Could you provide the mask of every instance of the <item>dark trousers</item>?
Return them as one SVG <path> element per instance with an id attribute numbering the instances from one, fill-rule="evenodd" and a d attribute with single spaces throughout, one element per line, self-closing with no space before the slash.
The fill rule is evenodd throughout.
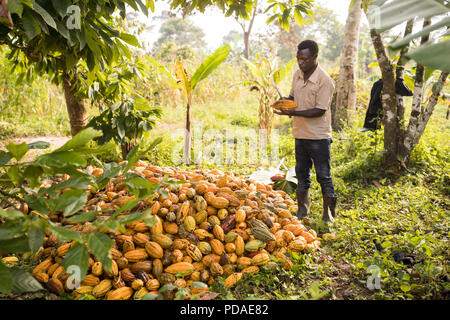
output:
<path id="1" fill-rule="evenodd" d="M 296 167 L 295 165 L 296 176 L 298 180 L 298 184 L 297 191 L 306 191 L 310 188 L 311 182 L 310 173 L 313 163 L 316 173 L 317 180 L 321 186 L 322 194 L 326 196 L 335 196 L 334 187 L 331 176 L 330 157 L 330 146 L 332 142 L 332 139 L 313 140 L 305 139 L 295 139 L 295 147 Z"/>

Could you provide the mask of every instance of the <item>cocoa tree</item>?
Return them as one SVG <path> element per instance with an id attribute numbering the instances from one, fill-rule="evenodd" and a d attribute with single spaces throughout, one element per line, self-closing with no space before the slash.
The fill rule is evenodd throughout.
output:
<path id="1" fill-rule="evenodd" d="M 350 116 L 350 112 L 355 109 L 356 103 L 356 70 L 358 54 L 358 49 L 360 25 L 362 9 L 362 0 L 356 0 L 350 7 L 345 27 L 344 45 L 342 50 L 339 74 L 336 89 L 336 102 L 332 121 L 333 129 L 338 130 L 342 128 L 342 125 L 348 122 Z"/>
<path id="2" fill-rule="evenodd" d="M 383 1 L 382 6 L 374 6 L 371 0 L 363 0 L 363 7 L 368 17 L 371 26 L 370 33 L 383 81 L 382 97 L 384 134 L 385 164 L 391 168 L 397 169 L 399 162 L 405 167 L 409 163 L 412 151 L 419 141 L 435 108 L 450 71 L 450 66 L 447 55 L 450 44 L 450 40 L 445 38 L 445 32 L 450 26 L 450 19 L 445 16 L 438 22 L 431 24 L 431 17 L 445 15 L 450 11 L 450 4 L 435 0 Z M 404 107 L 402 98 L 397 96 L 395 85 L 396 78 L 402 77 L 406 62 L 410 59 L 416 61 L 415 72 L 414 89 L 409 122 L 405 121 Z M 402 40 L 392 43 L 387 48 L 380 33 L 389 29 L 407 20 Z M 431 92 L 428 99 L 424 93 L 425 78 L 434 79 L 430 76 L 435 68 L 439 73 L 433 82 Z M 412 34 L 415 19 L 424 18 L 421 30 Z M 388 51 L 400 50 L 398 57 L 399 61 L 396 65 L 389 57 Z M 444 28 L 444 33 L 438 33 L 438 39 L 432 39 L 430 32 Z M 420 45 L 413 48 L 410 41 L 420 37 Z M 392 14 L 392 8 L 396 8 L 397 14 Z"/>

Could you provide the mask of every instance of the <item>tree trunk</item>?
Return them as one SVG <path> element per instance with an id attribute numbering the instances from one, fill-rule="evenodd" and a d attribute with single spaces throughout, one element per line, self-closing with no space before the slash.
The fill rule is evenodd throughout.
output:
<path id="1" fill-rule="evenodd" d="M 70 122 L 72 136 L 76 135 L 80 130 L 84 128 L 87 123 L 88 117 L 87 110 L 83 101 L 76 97 L 78 77 L 75 71 L 73 78 L 66 71 L 63 75 L 63 85 L 66 103 L 68 113 Z"/>
<path id="2" fill-rule="evenodd" d="M 401 156 L 403 161 L 407 164 L 409 163 L 412 151 L 419 141 L 424 132 L 430 118 L 438 101 L 438 99 L 444 86 L 446 80 L 449 74 L 448 72 L 441 72 L 439 79 L 433 86 L 432 93 L 427 106 L 422 112 L 421 109 L 422 104 L 420 102 L 414 109 L 414 104 L 411 113 L 411 117 L 403 144 L 401 150 Z"/>
<path id="3" fill-rule="evenodd" d="M 191 163 L 191 131 L 190 110 L 191 100 L 189 96 L 188 98 L 186 116 L 186 124 L 184 142 L 184 151 L 183 153 L 184 157 L 184 161 L 186 165 L 190 165 Z"/>
<path id="4" fill-rule="evenodd" d="M 333 127 L 336 131 L 342 129 L 342 125 L 348 122 L 351 118 L 350 113 L 355 110 L 356 102 L 356 69 L 357 63 L 360 25 L 362 10 L 362 0 L 357 0 L 350 9 L 346 22 L 344 43 L 341 56 L 341 60 L 337 86 L 336 106 L 333 121 Z"/>
<path id="5" fill-rule="evenodd" d="M 245 31 L 243 36 L 244 40 L 244 54 L 243 52 L 245 59 L 249 60 L 249 37 L 250 33 L 246 31 Z"/>
<path id="6" fill-rule="evenodd" d="M 371 37 L 376 54 L 378 63 L 382 74 L 383 83 L 383 87 L 381 95 L 383 110 L 384 140 L 384 151 L 385 149 L 384 159 L 385 165 L 389 168 L 397 168 L 397 160 L 399 140 L 398 137 L 399 129 L 399 125 L 397 117 L 397 100 L 395 86 L 395 76 L 393 67 L 386 53 L 385 47 L 380 35 L 372 28 L 370 32 Z"/>

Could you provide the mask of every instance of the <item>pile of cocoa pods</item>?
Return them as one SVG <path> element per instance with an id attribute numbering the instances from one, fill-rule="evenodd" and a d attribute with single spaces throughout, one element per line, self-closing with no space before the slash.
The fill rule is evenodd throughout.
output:
<path id="1" fill-rule="evenodd" d="M 141 299 L 149 293 L 157 293 L 163 285 L 172 284 L 179 288 L 189 288 L 191 294 L 200 294 L 207 291 L 209 286 L 220 277 L 226 288 L 231 288 L 247 273 L 256 273 L 262 270 L 272 270 L 278 266 L 289 269 L 293 264 L 287 253 L 307 254 L 319 248 L 321 241 L 314 230 L 308 228 L 294 216 L 298 208 L 288 194 L 280 190 L 273 190 L 272 186 L 254 182 L 243 176 L 214 169 L 185 171 L 172 168 L 150 165 L 143 161 L 138 161 L 131 170 L 153 183 L 161 183 L 164 176 L 175 181 L 182 180 L 187 183 L 164 186 L 151 197 L 139 203 L 139 210 L 149 210 L 157 222 L 152 227 L 141 221 L 137 221 L 127 224 L 124 232 L 106 233 L 113 241 L 111 252 L 112 270 L 107 272 L 94 256 L 90 255 L 88 273 L 77 289 L 69 289 L 67 282 L 69 275 L 60 263 L 74 242 L 60 243 L 53 234 L 47 232 L 43 246 L 39 251 L 39 264 L 33 271 L 33 276 L 51 291 L 57 293 L 66 292 L 71 294 L 77 299 L 84 295 L 91 295 L 98 299 Z M 96 193 L 89 192 L 89 198 L 83 211 L 104 210 L 105 216 L 135 197 L 127 191 L 121 176 L 117 176 L 102 190 Z M 49 217 L 55 222 L 82 233 L 97 231 L 91 223 L 69 225 L 61 213 L 54 213 Z M 88 172 L 98 177 L 104 172 L 101 168 L 87 167 Z M 174 298 L 169 295 L 164 298 Z"/>

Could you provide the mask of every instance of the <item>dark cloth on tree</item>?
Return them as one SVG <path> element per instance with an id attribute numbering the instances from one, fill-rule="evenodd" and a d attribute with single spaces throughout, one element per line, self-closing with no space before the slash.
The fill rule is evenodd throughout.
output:
<path id="1" fill-rule="evenodd" d="M 382 118 L 383 112 L 381 96 L 383 85 L 382 79 L 380 79 L 374 83 L 371 90 L 370 99 L 364 122 L 363 128 L 371 130 L 376 130 L 381 127 L 381 123 L 380 119 Z M 400 79 L 396 79 L 395 85 L 396 89 L 396 93 L 402 96 L 412 96 L 413 92 L 407 87 L 402 78 L 398 78 Z"/>

